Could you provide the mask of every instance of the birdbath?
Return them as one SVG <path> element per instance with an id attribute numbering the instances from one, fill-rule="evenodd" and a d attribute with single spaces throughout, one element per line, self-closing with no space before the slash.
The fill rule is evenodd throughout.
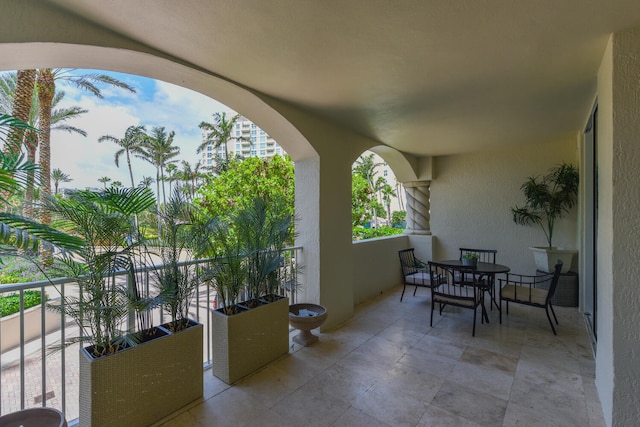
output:
<path id="1" fill-rule="evenodd" d="M 319 327 L 327 318 L 327 312 L 326 308 L 320 305 L 305 303 L 295 304 L 289 306 L 289 321 L 292 327 L 300 331 L 297 335 L 293 337 L 293 341 L 303 346 L 307 346 L 316 342 L 320 339 L 317 336 L 311 333 L 311 330 Z"/>
<path id="2" fill-rule="evenodd" d="M 7 414 L 0 417 L 0 425 L 8 427 L 18 427 L 22 426 L 27 427 L 31 426 L 48 427 L 66 427 L 67 423 L 62 412 L 54 408 L 42 407 L 37 407 L 23 410 Z"/>

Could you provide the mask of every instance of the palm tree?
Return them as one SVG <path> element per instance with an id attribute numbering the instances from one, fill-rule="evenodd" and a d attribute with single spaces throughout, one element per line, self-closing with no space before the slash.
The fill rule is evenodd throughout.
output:
<path id="1" fill-rule="evenodd" d="M 51 174 L 51 178 L 54 183 L 54 187 L 55 189 L 54 194 L 57 195 L 58 191 L 59 183 L 64 182 L 71 182 L 72 180 L 68 174 L 63 173 L 61 169 L 56 168 L 52 170 Z"/>
<path id="2" fill-rule="evenodd" d="M 383 164 L 374 162 L 374 153 L 367 156 L 361 156 L 356 162 L 356 164 L 353 169 L 355 173 L 361 176 L 367 181 L 368 187 L 368 192 L 370 196 L 373 196 L 373 201 L 371 204 L 372 214 L 376 228 L 377 226 L 377 214 L 376 210 L 377 196 L 377 191 L 383 185 L 378 181 L 376 181 L 376 171 L 377 167 Z"/>
<path id="3" fill-rule="evenodd" d="M 18 249 L 29 251 L 36 251 L 41 243 L 45 243 L 49 246 L 54 245 L 61 248 L 76 249 L 80 248 L 82 242 L 76 237 L 68 235 L 45 225 L 40 224 L 27 218 L 4 212 L 0 212 L 0 254 L 13 253 Z M 32 171 L 37 171 L 38 167 L 27 159 L 19 152 L 12 149 L 7 153 L 0 151 L 0 207 L 4 210 L 7 205 L 9 197 L 24 188 L 27 184 L 27 172 Z M 0 112 L 0 143 L 4 144 L 12 129 L 19 127 L 26 131 L 32 129 L 24 122 L 13 117 Z"/>
<path id="4" fill-rule="evenodd" d="M 200 162 L 196 163 L 192 169 L 190 162 L 184 160 L 181 162 L 182 168 L 178 174 L 179 178 L 185 183 L 184 188 L 187 190 L 186 193 L 192 201 L 195 196 L 195 193 L 198 188 L 200 179 L 203 175 L 200 171 L 202 166 Z"/>
<path id="5" fill-rule="evenodd" d="M 13 87 L 13 95 L 10 101 L 10 112 L 8 103 L 9 97 L 5 98 L 7 104 L 0 105 L 4 113 L 12 116 L 25 123 L 29 123 L 29 118 L 32 108 L 32 101 L 35 84 L 36 72 L 35 68 L 28 70 L 21 70 L 16 73 L 15 85 Z M 19 127 L 12 127 L 5 141 L 5 152 L 7 152 L 7 146 L 14 144 L 19 146 L 24 137 L 24 133 L 26 129 Z M 1 86 L 3 94 L 6 93 L 5 79 L 3 77 Z"/>
<path id="6" fill-rule="evenodd" d="M 105 190 L 107 187 L 107 183 L 111 181 L 111 178 L 107 177 L 108 176 L 104 176 L 98 179 L 98 181 L 102 183 L 103 183 Z"/>
<path id="7" fill-rule="evenodd" d="M 154 178 L 150 177 L 143 176 L 143 177 L 138 186 L 141 187 L 150 188 L 151 184 L 155 181 Z"/>
<path id="8" fill-rule="evenodd" d="M 130 157 L 131 153 L 140 153 L 146 135 L 144 126 L 129 126 L 127 129 L 123 138 L 119 139 L 110 135 L 105 135 L 99 138 L 98 142 L 110 141 L 113 142 L 121 148 L 115 153 L 114 161 L 117 167 L 119 167 L 119 157 L 125 153 L 131 182 L 131 188 L 135 188 L 135 183 L 133 175 Z"/>
<path id="9" fill-rule="evenodd" d="M 101 91 L 96 84 L 105 84 L 125 89 L 135 93 L 135 89 L 127 84 L 107 75 L 97 73 L 78 75 L 73 74 L 74 69 L 47 68 L 37 70 L 36 87 L 38 93 L 39 107 L 40 135 L 39 142 L 40 148 L 39 163 L 42 170 L 43 183 L 40 195 L 41 200 L 45 200 L 51 191 L 50 180 L 50 139 L 52 108 L 52 104 L 56 88 L 56 81 L 68 82 L 101 98 L 103 97 Z M 42 209 L 40 221 L 45 224 L 51 224 L 51 215 L 47 209 Z"/>
<path id="10" fill-rule="evenodd" d="M 51 130 L 58 130 L 73 133 L 77 133 L 83 136 L 87 135 L 85 131 L 65 122 L 89 111 L 78 106 L 60 108 L 56 108 L 58 104 L 62 101 L 65 95 L 65 91 L 56 91 L 52 101 L 51 124 Z M 25 131 L 22 141 L 27 150 L 29 162 L 35 163 L 38 144 L 38 134 L 36 131 L 39 126 L 39 106 L 37 89 L 32 92 L 32 99 L 30 107 L 30 112 L 26 121 L 32 128 Z M 20 93 L 19 82 L 20 72 L 4 73 L 0 79 L 0 112 L 7 114 L 11 114 L 6 106 L 13 105 L 16 98 Z M 26 186 L 24 200 L 24 215 L 30 218 L 34 218 L 34 188 L 33 171 L 29 171 L 28 176 L 29 184 Z"/>
<path id="11" fill-rule="evenodd" d="M 168 164 L 177 162 L 174 158 L 179 155 L 180 148 L 172 144 L 175 136 L 174 130 L 167 134 L 164 127 L 157 126 L 152 128 L 151 134 L 147 136 L 139 152 L 134 155 L 152 164 L 156 169 L 156 180 L 158 207 L 158 211 L 160 207 L 160 182 L 162 182 L 162 187 L 163 203 L 166 202 L 165 187 L 164 183 L 165 179 L 165 169 Z"/>
<path id="12" fill-rule="evenodd" d="M 199 153 L 211 144 L 217 150 L 221 145 L 224 150 L 224 157 L 222 161 L 221 171 L 226 171 L 228 166 L 229 160 L 227 145 L 228 142 L 237 141 L 251 142 L 242 136 L 234 137 L 233 132 L 235 124 L 240 117 L 239 113 L 229 119 L 228 120 L 225 112 L 220 113 L 218 112 L 213 114 L 214 122 L 210 123 L 202 121 L 198 127 L 203 130 L 204 136 L 204 142 L 198 147 L 197 152 Z"/>

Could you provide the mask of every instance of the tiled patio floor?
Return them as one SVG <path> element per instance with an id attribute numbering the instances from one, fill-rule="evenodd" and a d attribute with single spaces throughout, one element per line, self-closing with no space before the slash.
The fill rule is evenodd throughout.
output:
<path id="1" fill-rule="evenodd" d="M 400 287 L 357 307 L 354 318 L 342 326 L 321 334 L 320 342 L 306 348 L 292 347 L 290 354 L 231 387 L 214 378 L 210 371 L 205 371 L 205 399 L 161 425 L 175 427 L 190 426 L 399 426 L 605 426 L 594 383 L 594 362 L 582 315 L 574 308 L 555 308 L 560 324 L 557 337 L 552 334 L 543 310 L 513 304 L 500 326 L 496 309 L 489 312 L 491 324 L 478 324 L 475 338 L 471 336 L 471 310 L 447 308 L 441 317 L 435 312 L 433 329 L 429 327 L 430 291 L 420 288 L 414 298 L 410 294 L 400 303 Z"/>

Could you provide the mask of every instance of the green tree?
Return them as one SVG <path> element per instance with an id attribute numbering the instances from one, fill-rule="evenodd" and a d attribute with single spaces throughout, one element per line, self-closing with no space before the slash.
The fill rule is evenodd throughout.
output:
<path id="1" fill-rule="evenodd" d="M 210 176 L 207 183 L 202 186 L 197 193 L 196 201 L 205 211 L 209 216 L 228 219 L 235 210 L 248 208 L 254 201 L 256 197 L 269 201 L 283 200 L 288 214 L 294 215 L 294 181 L 294 164 L 288 156 L 276 155 L 269 159 L 263 159 L 252 157 L 241 161 L 237 159 L 231 159 L 228 170 L 217 176 Z"/>
<path id="2" fill-rule="evenodd" d="M 361 175 L 353 174 L 352 177 L 352 227 L 360 226 L 371 220 L 371 215 L 369 205 L 370 200 L 367 181 Z"/>
<path id="3" fill-rule="evenodd" d="M 110 177 L 104 176 L 100 178 L 97 180 L 103 184 L 105 189 L 107 188 L 107 183 L 111 181 L 112 179 Z"/>
<path id="4" fill-rule="evenodd" d="M 393 197 L 396 197 L 396 194 L 392 186 L 388 184 L 385 179 L 385 181 L 380 190 L 381 199 L 386 209 L 387 215 L 387 225 L 391 225 L 391 201 Z"/>
<path id="5" fill-rule="evenodd" d="M 128 90 L 135 93 L 135 89 L 127 84 L 107 75 L 94 73 L 90 74 L 76 75 L 73 69 L 46 68 L 37 70 L 36 89 L 38 94 L 39 110 L 39 164 L 42 170 L 43 181 L 40 194 L 41 202 L 51 193 L 50 176 L 50 140 L 52 109 L 56 88 L 56 81 L 60 81 L 73 84 L 77 87 L 87 91 L 100 98 L 103 97 L 100 89 L 96 84 L 104 84 Z M 40 219 L 43 224 L 51 224 L 51 215 L 48 209 L 41 209 Z"/>
<path id="6" fill-rule="evenodd" d="M 51 178 L 54 183 L 54 194 L 57 195 L 58 193 L 58 188 L 60 183 L 63 182 L 71 182 L 72 180 L 68 174 L 63 173 L 61 169 L 57 168 L 56 168 L 52 170 L 51 174 Z"/>
<path id="7" fill-rule="evenodd" d="M 78 249 L 81 245 L 80 239 L 65 234 L 45 225 L 36 222 L 30 219 L 2 211 L 6 210 L 9 198 L 27 185 L 27 172 L 38 170 L 37 166 L 29 161 L 24 155 L 16 151 L 13 146 L 7 153 L 0 151 L 0 254 L 15 253 L 17 249 L 28 251 L 37 251 L 40 244 L 44 243 L 49 246 L 53 245 L 61 248 Z M 4 144 L 10 131 L 20 126 L 24 131 L 34 130 L 29 126 L 20 120 L 0 112 L 0 143 Z"/>
<path id="8" fill-rule="evenodd" d="M 224 156 L 222 160 L 217 156 L 216 165 L 219 172 L 227 171 L 230 160 L 227 147 L 227 142 L 240 141 L 250 142 L 246 138 L 239 136 L 237 137 L 233 134 L 236 123 L 240 117 L 239 113 L 228 119 L 225 112 L 220 113 L 218 112 L 213 114 L 214 119 L 213 123 L 202 121 L 198 127 L 204 132 L 204 142 L 198 147 L 197 152 L 199 153 L 205 149 L 208 145 L 212 145 L 217 150 L 221 145 L 223 148 Z"/>
<path id="9" fill-rule="evenodd" d="M 126 129 L 124 136 L 120 139 L 110 135 L 103 135 L 97 141 L 101 143 L 105 141 L 109 141 L 114 143 L 120 148 L 115 154 L 114 161 L 116 166 L 119 167 L 119 159 L 124 154 L 126 158 L 131 184 L 131 188 L 135 188 L 135 184 L 131 162 L 131 153 L 141 153 L 146 135 L 144 126 L 131 126 Z"/>
<path id="10" fill-rule="evenodd" d="M 61 131 L 79 134 L 83 136 L 87 135 L 85 131 L 68 124 L 68 120 L 73 119 L 89 111 L 78 106 L 66 107 L 58 107 L 59 103 L 64 99 L 65 91 L 57 90 L 54 95 L 52 102 L 51 121 L 51 130 Z M 39 99 L 37 90 L 31 90 L 32 98 L 26 123 L 32 127 L 20 136 L 22 144 L 26 147 L 29 161 L 35 164 L 38 145 L 38 135 L 36 131 L 39 127 Z M 8 114 L 7 106 L 15 104 L 19 95 L 25 90 L 20 87 L 20 77 L 24 71 L 4 73 L 0 79 L 0 112 Z M 30 218 L 34 218 L 34 208 L 33 204 L 35 185 L 33 177 L 33 170 L 28 173 L 28 184 L 25 189 L 24 202 L 24 215 Z"/>
<path id="11" fill-rule="evenodd" d="M 383 183 L 380 176 L 378 179 L 376 169 L 383 164 L 374 162 L 374 153 L 366 156 L 360 156 L 353 167 L 353 173 L 363 178 L 367 183 L 367 190 L 369 197 L 369 208 L 376 227 L 377 225 L 377 218 L 381 205 L 377 201 L 377 191 L 382 188 Z"/>
<path id="12" fill-rule="evenodd" d="M 152 128 L 151 132 L 145 139 L 140 149 L 135 155 L 140 158 L 152 164 L 156 169 L 156 185 L 158 205 L 158 211 L 160 211 L 160 184 L 162 181 L 162 190 L 163 202 L 166 202 L 165 181 L 165 168 L 170 164 L 177 162 L 176 158 L 180 152 L 180 147 L 173 145 L 175 134 L 172 130 L 168 135 L 164 127 L 157 126 Z"/>

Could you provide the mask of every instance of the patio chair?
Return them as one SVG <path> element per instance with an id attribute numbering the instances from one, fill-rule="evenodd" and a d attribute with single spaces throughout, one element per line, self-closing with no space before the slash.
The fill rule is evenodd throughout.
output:
<path id="1" fill-rule="evenodd" d="M 407 249 L 401 250 L 397 253 L 399 253 L 400 262 L 402 270 L 404 286 L 401 296 L 401 301 L 402 301 L 405 291 L 407 285 L 411 286 L 415 286 L 413 296 L 415 296 L 418 287 L 431 287 L 431 282 L 427 266 L 427 264 L 415 257 L 414 248 Z"/>
<path id="2" fill-rule="evenodd" d="M 506 311 L 508 315 L 509 302 L 517 303 L 545 309 L 548 320 L 554 335 L 557 335 L 556 330 L 550 316 L 549 309 L 553 315 L 556 324 L 559 324 L 551 303 L 551 300 L 554 295 L 559 279 L 562 266 L 562 261 L 558 260 L 553 273 L 542 275 L 523 275 L 511 273 L 506 273 L 506 279 L 499 279 L 500 287 L 500 323 L 502 323 L 502 300 L 506 301 Z"/>
<path id="3" fill-rule="evenodd" d="M 429 261 L 430 276 L 441 278 L 431 288 L 431 309 L 430 326 L 433 326 L 433 312 L 437 303 L 440 315 L 442 315 L 442 311 L 445 306 L 450 305 L 474 310 L 472 336 L 475 336 L 477 309 L 481 307 L 481 322 L 489 321 L 484 304 L 484 285 L 474 267 L 470 266 L 452 266 Z"/>
<path id="4" fill-rule="evenodd" d="M 462 260 L 463 256 L 469 254 L 475 254 L 478 258 L 478 262 L 496 264 L 496 258 L 497 250 L 489 249 L 459 248 L 460 254 L 460 260 Z M 478 278 L 486 282 L 485 289 L 490 295 L 490 309 L 492 310 L 494 304 L 498 309 L 498 304 L 494 296 L 495 284 L 495 275 L 482 275 Z"/>

